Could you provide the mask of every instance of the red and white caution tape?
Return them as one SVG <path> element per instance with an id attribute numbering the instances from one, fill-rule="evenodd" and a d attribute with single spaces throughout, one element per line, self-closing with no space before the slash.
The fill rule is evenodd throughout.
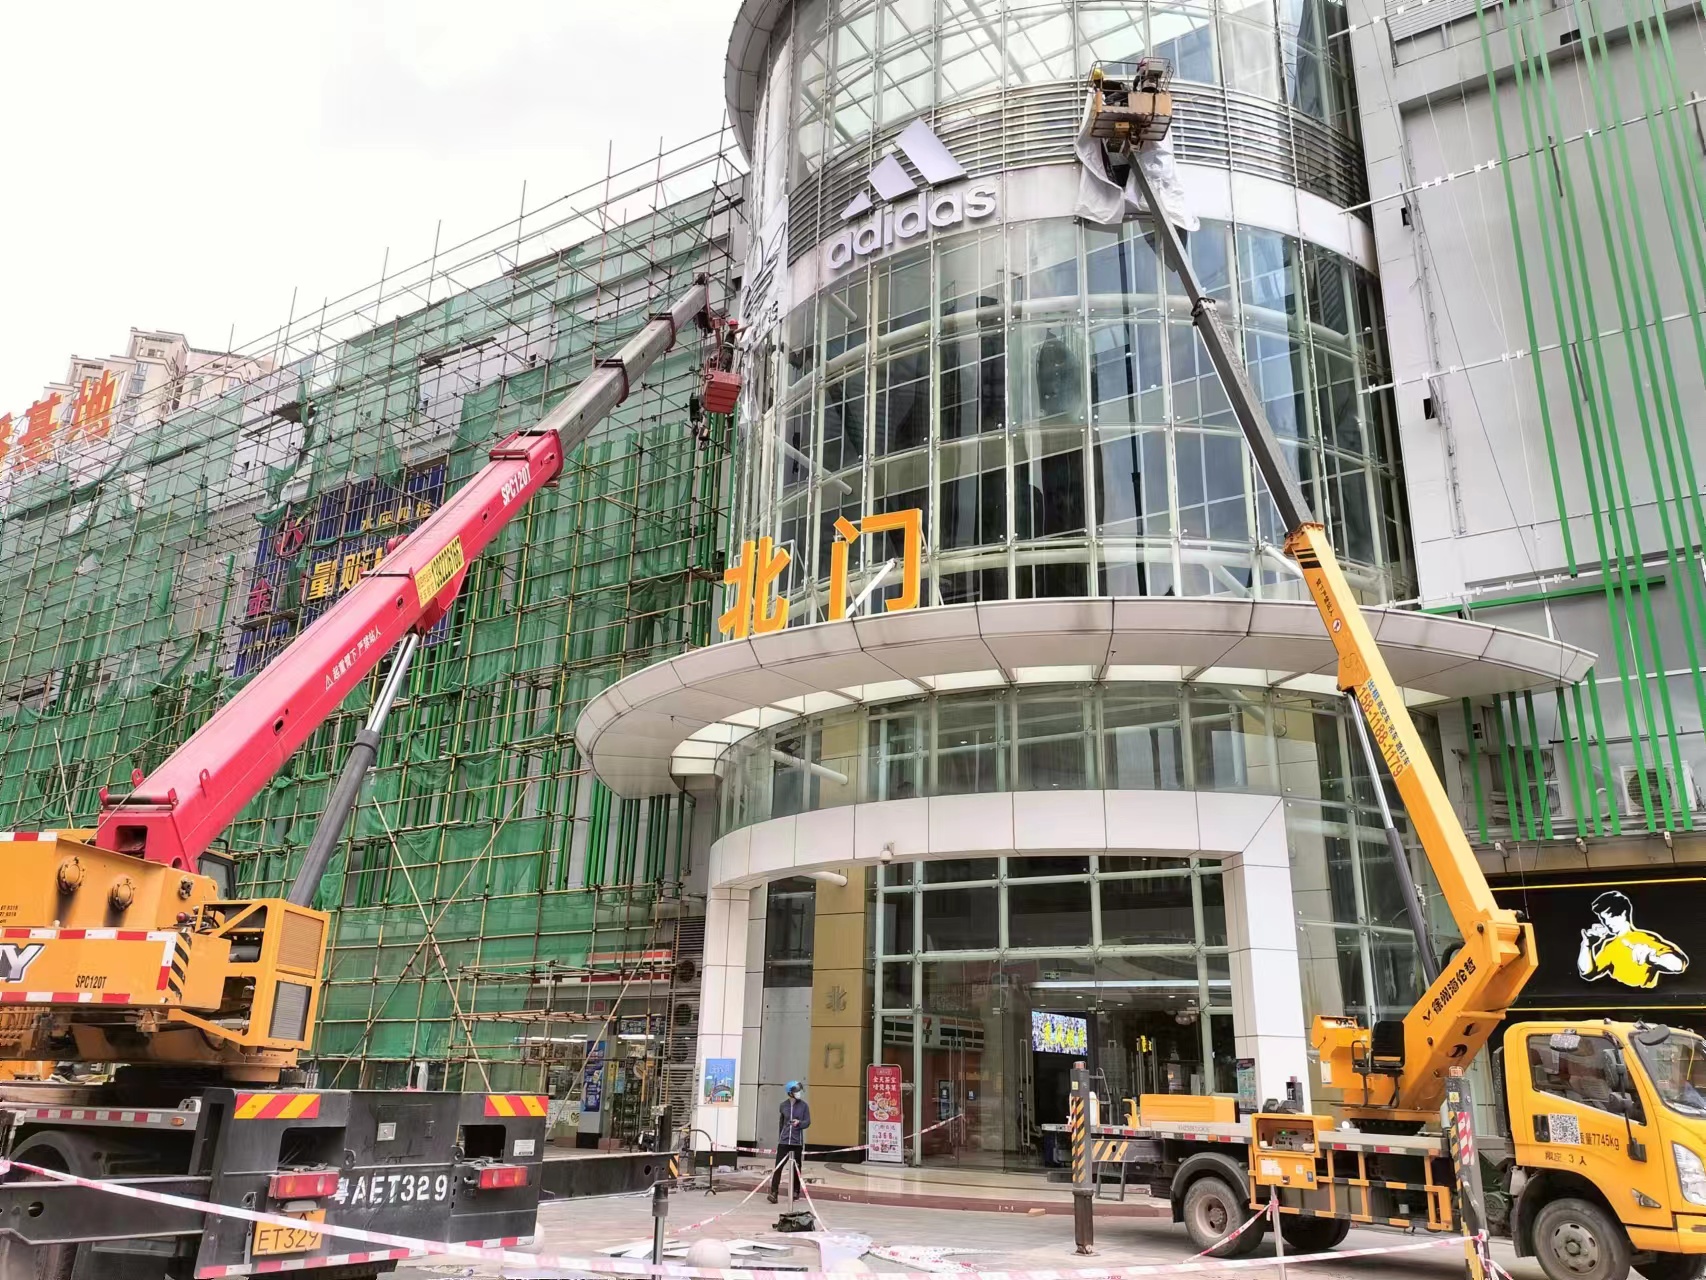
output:
<path id="1" fill-rule="evenodd" d="M 814 1159 L 868 1150 L 872 1144 L 868 1143 L 859 1145 L 804 1152 L 804 1159 Z M 757 1156 L 773 1156 L 781 1154 L 778 1149 L 713 1146 L 707 1149 L 712 1151 L 733 1152 L 738 1155 Z M 905 1136 L 900 1140 L 903 1144 L 916 1137 L 920 1137 L 964 1118 L 964 1113 L 957 1113 Z"/>
<path id="2" fill-rule="evenodd" d="M 669 1262 L 654 1264 L 632 1259 L 525 1253 L 482 1242 L 449 1242 L 425 1240 L 330 1223 L 315 1223 L 315 1230 L 327 1236 L 380 1246 L 387 1251 L 356 1255 L 370 1260 L 424 1254 L 491 1262 L 531 1272 L 558 1270 L 632 1276 L 680 1277 L 689 1280 L 845 1280 L 845 1273 L 743 1268 L 709 1268 Z M 962 1280 L 1124 1280 L 1134 1277 L 1210 1274 L 1273 1266 L 1272 1258 L 1196 1259 L 1180 1262 L 1097 1268 L 966 1272 Z M 145 1202 L 164 1204 L 185 1210 L 296 1230 L 303 1226 L 301 1219 L 187 1198 L 118 1183 L 89 1179 L 21 1162 L 0 1161 L 0 1177 L 10 1169 L 18 1169 L 46 1179 Z M 1287 1256 L 1286 1265 L 1419 1252 L 1439 1247 L 1464 1245 L 1468 1237 L 1452 1235 L 1407 1244 Z M 296 1258 L 276 1270 L 306 1270 L 332 1264 L 332 1258 Z M 883 1272 L 885 1280 L 940 1280 L 932 1272 Z M 232 1273 L 235 1268 L 210 1268 L 197 1274 L 203 1280 Z M 261 1270 L 257 1264 L 247 1264 L 240 1271 Z"/>

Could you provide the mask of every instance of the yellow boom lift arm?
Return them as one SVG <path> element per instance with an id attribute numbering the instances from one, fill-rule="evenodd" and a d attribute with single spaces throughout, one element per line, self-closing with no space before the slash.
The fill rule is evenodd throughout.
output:
<path id="1" fill-rule="evenodd" d="M 1316 1017 L 1311 1033 L 1323 1083 L 1343 1090 L 1345 1113 L 1367 1127 L 1409 1128 L 1438 1118 L 1450 1067 L 1466 1067 L 1488 1040 L 1532 973 L 1537 963 L 1531 926 L 1495 900 L 1423 744 L 1319 520 L 1315 517 L 1250 384 L 1212 297 L 1206 295 L 1193 270 L 1182 235 L 1166 215 L 1148 174 L 1128 150 L 1132 176 L 1151 213 L 1165 263 L 1183 282 L 1195 325 L 1287 533 L 1284 549 L 1299 567 L 1338 655 L 1338 688 L 1352 696 L 1360 735 L 1372 734 L 1463 941 L 1443 966 L 1435 960 L 1401 840 L 1387 816 L 1387 839 L 1401 880 L 1427 986 L 1404 1019 L 1364 1028 L 1354 1018 Z"/>

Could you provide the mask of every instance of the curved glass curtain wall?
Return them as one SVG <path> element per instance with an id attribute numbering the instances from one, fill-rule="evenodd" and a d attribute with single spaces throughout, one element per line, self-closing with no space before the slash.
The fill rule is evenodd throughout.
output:
<path id="1" fill-rule="evenodd" d="M 860 802 L 1035 790 L 1105 789 L 1231 791 L 1280 795 L 1284 801 L 1305 1012 L 1398 1018 L 1420 990 L 1415 954 L 1374 794 L 1340 701 L 1301 694 L 1156 682 L 987 689 L 843 708 L 750 734 L 726 753 L 718 785 L 720 829 Z M 1098 983 L 1152 980 L 1216 1013 L 1226 1004 L 1226 908 L 1216 859 L 1081 854 L 951 860 L 880 868 L 883 922 L 873 939 L 884 1017 L 912 1008 L 950 961 L 989 976 L 1045 951 L 1047 965 Z M 1419 882 L 1431 899 L 1438 894 L 1423 858 L 1411 856 Z M 1435 757 L 1440 751 L 1432 718 L 1416 717 Z M 1206 1027 L 1200 1062 L 1224 1056 Z M 1430 917 L 1449 924 L 1449 911 L 1430 901 Z M 1130 848 L 1143 847 L 1141 828 L 1131 833 Z"/>
<path id="2" fill-rule="evenodd" d="M 1055 218 L 945 237 L 854 271 L 786 317 L 773 435 L 743 450 L 746 536 L 773 535 L 793 556 L 779 589 L 792 598 L 791 623 L 823 619 L 835 519 L 917 506 L 926 512 L 925 604 L 1053 596 L 1246 596 L 1298 599 L 1302 586 L 1260 548 L 1284 540 L 1173 276 L 1164 296 L 1156 248 L 1135 224 L 1111 230 Z M 1189 238 L 1194 264 L 1241 339 L 1250 377 L 1363 598 L 1386 601 L 1409 594 L 1411 574 L 1390 392 L 1377 281 L 1339 255 L 1274 231 L 1210 221 Z M 897 535 L 862 539 L 852 552 L 853 589 L 901 548 Z M 898 574 L 890 574 L 877 598 L 899 592 Z"/>
<path id="3" fill-rule="evenodd" d="M 1096 61 L 1128 61 L 1150 54 L 1168 58 L 1178 78 L 1288 104 L 1354 138 L 1357 130 L 1353 81 L 1346 55 L 1344 5 L 1331 0 L 1053 0 L 801 0 L 774 34 L 759 115 L 765 122 L 764 167 L 786 168 L 791 184 L 809 179 L 828 160 L 882 128 L 977 95 L 1081 78 Z"/>

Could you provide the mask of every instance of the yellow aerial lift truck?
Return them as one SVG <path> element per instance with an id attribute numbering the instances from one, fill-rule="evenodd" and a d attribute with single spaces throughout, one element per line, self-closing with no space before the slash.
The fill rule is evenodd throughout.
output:
<path id="1" fill-rule="evenodd" d="M 1336 649 L 1339 675 L 1372 777 L 1379 777 L 1369 739 L 1380 753 L 1462 939 L 1443 964 L 1434 956 L 1402 844 L 1377 784 L 1393 865 L 1400 879 L 1428 987 L 1404 1018 L 1363 1027 L 1352 1017 L 1316 1017 L 1311 1033 L 1322 1085 L 1341 1091 L 1340 1116 L 1304 1114 L 1298 1100 L 1276 1101 L 1240 1120 L 1233 1098 L 1144 1095 L 1112 1119 L 1082 1064 L 1074 1070 L 1070 1121 L 1081 1249 L 1087 1245 L 1093 1199 L 1110 1176 L 1167 1198 L 1197 1246 L 1225 1258 L 1255 1251 L 1275 1211 L 1282 1239 L 1295 1251 L 1334 1248 L 1353 1224 L 1467 1236 L 1469 1272 L 1480 1280 L 1488 1274 L 1487 1238 L 1508 1236 L 1519 1256 L 1536 1256 L 1550 1280 L 1624 1280 L 1632 1266 L 1647 1280 L 1692 1280 L 1706 1272 L 1706 1041 L 1688 1030 L 1612 1022 L 1519 1021 L 1505 1030 L 1496 1070 L 1511 1138 L 1499 1160 L 1476 1148 L 1466 1068 L 1487 1043 L 1537 965 L 1530 924 L 1496 903 L 1362 614 L 1251 387 L 1215 305 L 1194 275 L 1184 237 L 1169 219 L 1132 146 L 1164 136 L 1171 117 L 1170 69 L 1158 58 L 1092 70 L 1089 132 L 1108 148 L 1111 174 L 1130 175 L 1152 215 L 1161 256 L 1184 285 L 1192 318 L 1287 532 L 1284 550 L 1297 564 Z"/>

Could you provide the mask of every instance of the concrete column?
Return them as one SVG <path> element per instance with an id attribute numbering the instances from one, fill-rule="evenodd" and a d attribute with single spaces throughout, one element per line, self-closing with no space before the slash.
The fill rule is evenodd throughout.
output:
<path id="1" fill-rule="evenodd" d="M 751 891 L 744 887 L 710 888 L 706 905 L 706 927 L 696 1079 L 697 1096 L 694 1111 L 695 1149 L 735 1147 L 738 1136 L 742 1036 L 746 995 L 746 975 Z M 706 1103 L 706 1062 L 711 1059 L 726 1059 L 734 1061 L 733 1097 L 724 1105 Z"/>
<path id="2" fill-rule="evenodd" d="M 1305 1106 L 1309 1106 L 1310 1086 L 1307 1052 L 1308 1045 L 1295 932 L 1291 876 L 1283 805 L 1278 805 L 1245 849 L 1223 861 L 1234 1007 L 1236 1055 L 1256 1060 L 1257 1102 L 1284 1097 L 1288 1081 L 1294 1077 L 1301 1082 Z"/>
<path id="3" fill-rule="evenodd" d="M 806 1140 L 813 1145 L 853 1146 L 863 1141 L 864 1073 L 870 1025 L 870 1002 L 866 966 L 866 890 L 864 869 L 850 865 L 842 868 L 849 881 L 844 887 L 820 881 L 815 897 L 811 1023 L 811 1055 L 806 1078 L 814 1122 Z"/>

